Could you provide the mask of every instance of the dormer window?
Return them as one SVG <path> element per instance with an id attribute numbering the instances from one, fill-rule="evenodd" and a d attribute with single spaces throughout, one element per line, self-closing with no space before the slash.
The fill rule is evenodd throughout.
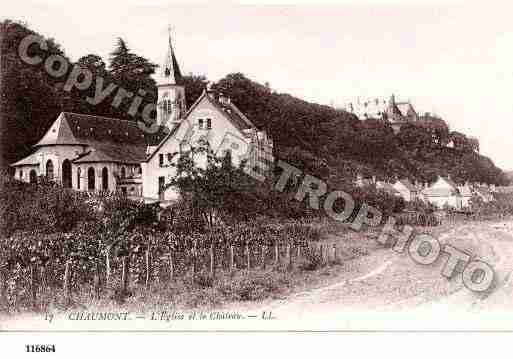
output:
<path id="1" fill-rule="evenodd" d="M 204 120 L 202 119 L 198 119 L 198 125 L 199 129 L 203 129 L 204 124 Z"/>

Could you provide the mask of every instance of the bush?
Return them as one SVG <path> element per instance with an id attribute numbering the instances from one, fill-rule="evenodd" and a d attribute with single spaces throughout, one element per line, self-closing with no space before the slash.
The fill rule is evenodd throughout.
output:
<path id="1" fill-rule="evenodd" d="M 225 282 L 221 284 L 219 289 L 222 294 L 233 300 L 246 301 L 251 301 L 262 300 L 266 298 L 278 295 L 288 287 L 292 283 L 286 274 L 273 272 L 268 272 L 262 274 L 250 273 L 234 278 L 228 282 Z"/>
<path id="2" fill-rule="evenodd" d="M 16 231 L 21 231 L 45 233 L 62 232 L 70 232 L 79 222 L 93 219 L 93 208 L 86 203 L 87 194 L 69 189 L 63 188 L 52 182 L 47 181 L 41 177 L 37 184 L 24 183 L 7 176 L 0 176 L 0 221 L 0 233 L 9 236 Z"/>

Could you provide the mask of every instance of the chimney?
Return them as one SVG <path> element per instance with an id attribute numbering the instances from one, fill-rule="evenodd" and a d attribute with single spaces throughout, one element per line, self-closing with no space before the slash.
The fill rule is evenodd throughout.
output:
<path id="1" fill-rule="evenodd" d="M 230 98 L 226 96 L 222 93 L 220 93 L 218 97 L 219 102 L 223 105 L 229 105 L 231 102 Z"/>

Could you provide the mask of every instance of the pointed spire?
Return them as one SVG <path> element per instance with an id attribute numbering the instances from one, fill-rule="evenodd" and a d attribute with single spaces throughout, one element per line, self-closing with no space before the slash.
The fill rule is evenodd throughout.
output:
<path id="1" fill-rule="evenodd" d="M 180 84 L 182 80 L 182 77 L 178 63 L 175 56 L 172 44 L 171 35 L 171 26 L 168 29 L 168 47 L 166 57 L 164 61 L 163 65 L 161 69 L 161 75 L 160 84 Z"/>

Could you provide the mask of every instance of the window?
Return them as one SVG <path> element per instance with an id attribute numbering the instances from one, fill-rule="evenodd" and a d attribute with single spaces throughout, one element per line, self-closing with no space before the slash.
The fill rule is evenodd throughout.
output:
<path id="1" fill-rule="evenodd" d="M 164 198 L 164 194 L 165 178 L 164 176 L 160 176 L 159 178 L 158 176 L 158 194 L 159 200 L 163 200 Z"/>
<path id="2" fill-rule="evenodd" d="M 88 190 L 92 191 L 95 190 L 95 171 L 93 167 L 90 167 L 88 170 L 87 174 L 88 178 Z"/>
<path id="3" fill-rule="evenodd" d="M 126 178 L 126 171 L 125 167 L 122 167 L 121 170 L 121 177 L 122 179 Z"/>
<path id="4" fill-rule="evenodd" d="M 102 189 L 106 191 L 107 190 L 109 189 L 108 178 L 108 170 L 105 166 L 102 170 Z"/>
<path id="5" fill-rule="evenodd" d="M 128 194 L 127 193 L 127 188 L 125 187 L 121 187 L 121 190 L 124 195 Z"/>
<path id="6" fill-rule="evenodd" d="M 198 125 L 199 129 L 203 129 L 204 120 L 202 119 L 198 119 Z"/>
<path id="7" fill-rule="evenodd" d="M 53 180 L 54 176 L 53 164 L 51 160 L 48 160 L 46 164 L 46 176 L 49 180 Z"/>
<path id="8" fill-rule="evenodd" d="M 23 177 L 23 172 L 21 169 L 19 173 L 19 178 L 22 179 Z"/>
<path id="9" fill-rule="evenodd" d="M 167 153 L 167 158 L 168 162 L 171 162 L 172 160 L 172 154 L 171 153 Z"/>
<path id="10" fill-rule="evenodd" d="M 163 167 L 164 161 L 164 156 L 163 154 L 159 154 L 159 166 L 162 167 Z"/>
<path id="11" fill-rule="evenodd" d="M 77 169 L 77 179 L 76 177 L 77 183 L 77 189 L 80 189 L 80 181 L 81 173 L 81 169 L 79 166 Z"/>
<path id="12" fill-rule="evenodd" d="M 166 100 L 167 106 L 167 113 L 172 113 L 172 104 L 171 100 L 167 99 L 169 100 Z"/>
<path id="13" fill-rule="evenodd" d="M 37 183 L 37 175 L 35 170 L 33 169 L 32 169 L 29 174 L 29 179 L 30 183 Z"/>
<path id="14" fill-rule="evenodd" d="M 206 127 L 207 129 L 211 129 L 212 127 L 211 119 L 209 118 L 207 118 L 206 121 Z"/>

